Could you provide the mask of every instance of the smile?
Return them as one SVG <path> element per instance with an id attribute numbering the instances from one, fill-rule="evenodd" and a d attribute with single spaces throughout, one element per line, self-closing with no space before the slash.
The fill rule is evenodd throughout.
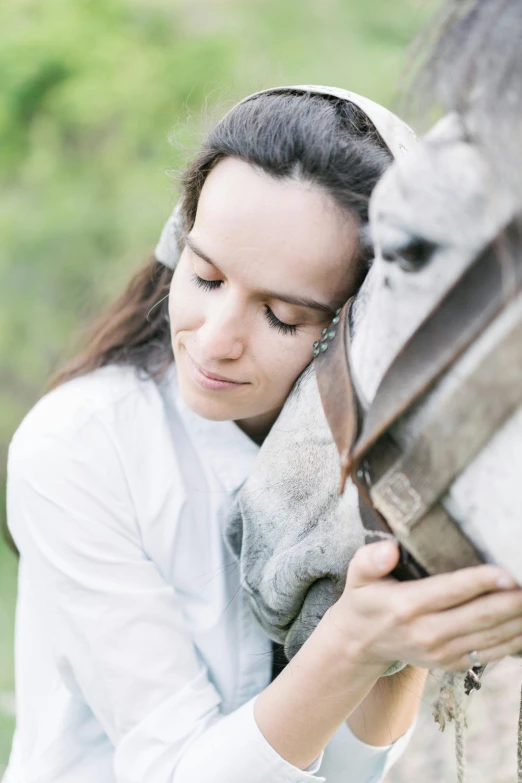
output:
<path id="1" fill-rule="evenodd" d="M 215 391 L 219 391 L 238 388 L 238 387 L 247 385 L 247 383 L 234 380 L 206 370 L 198 365 L 187 352 L 189 363 L 193 378 L 197 384 L 206 390 Z"/>

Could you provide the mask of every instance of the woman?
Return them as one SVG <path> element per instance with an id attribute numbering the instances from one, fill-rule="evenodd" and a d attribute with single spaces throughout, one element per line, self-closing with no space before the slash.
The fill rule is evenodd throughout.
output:
<path id="1" fill-rule="evenodd" d="M 479 647 L 474 638 L 487 627 L 498 658 L 520 648 L 522 596 L 506 574 L 490 566 L 424 581 L 413 589 L 381 579 L 396 565 L 397 551 L 390 542 L 365 548 L 352 561 L 343 598 L 331 609 L 287 668 L 271 683 L 271 645 L 254 623 L 239 586 L 236 567 L 223 547 L 222 525 L 231 501 L 299 374 L 310 361 L 312 343 L 364 276 L 369 250 L 361 240 L 371 190 L 408 134 L 399 120 L 375 105 L 344 92 L 319 88 L 284 88 L 252 96 L 237 106 L 215 127 L 184 178 L 182 209 L 169 223 L 152 263 L 139 272 L 112 311 L 96 326 L 85 352 L 59 377 L 57 387 L 36 406 L 17 431 L 10 450 L 8 504 L 10 528 L 21 554 L 17 626 L 17 725 L 7 783 L 258 783 L 262 781 L 360 783 L 379 780 L 407 741 L 421 694 L 422 670 L 411 667 L 393 677 L 379 678 L 397 658 L 422 667 L 435 665 L 444 649 L 446 668 L 467 667 L 464 651 Z"/>

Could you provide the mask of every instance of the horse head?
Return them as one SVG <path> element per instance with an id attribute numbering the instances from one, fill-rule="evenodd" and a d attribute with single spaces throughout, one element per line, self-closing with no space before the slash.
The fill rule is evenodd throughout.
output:
<path id="1" fill-rule="evenodd" d="M 393 164 L 375 189 L 370 207 L 370 230 L 376 256 L 352 310 L 353 332 L 352 368 L 363 407 L 369 407 L 388 368 L 433 307 L 472 266 L 476 258 L 490 246 L 509 274 L 509 253 L 520 249 L 518 230 L 506 241 L 508 227 L 517 226 L 522 207 L 520 124 L 522 120 L 522 59 L 519 53 L 522 13 L 517 0 L 505 1 L 500 8 L 489 0 L 474 0 L 465 14 L 457 9 L 435 45 L 428 71 L 460 40 L 461 49 L 452 61 L 453 92 L 446 86 L 448 63 L 437 69 L 431 84 L 440 92 L 449 111 L 408 155 Z M 342 591 L 349 560 L 364 540 L 355 487 L 349 479 L 342 496 L 338 494 L 339 458 L 324 415 L 312 365 L 300 379 L 263 446 L 256 468 L 242 489 L 228 529 L 229 545 L 240 561 L 242 580 L 254 613 L 267 634 L 284 645 L 287 657 L 294 655 Z M 520 507 L 518 488 L 522 459 L 522 414 L 519 408 L 454 482 L 441 501 L 486 558 L 498 561 L 522 581 L 522 548 L 512 544 Z M 494 327 L 475 342 L 439 383 L 437 387 L 400 421 L 394 432 L 399 445 L 407 446 L 444 384 L 452 384 L 493 338 Z M 497 81 L 490 80 L 486 65 L 496 62 L 504 75 L 506 95 L 499 97 Z M 486 70 L 469 68 L 479 46 Z M 522 298 L 518 294 L 510 304 L 510 313 L 522 311 Z M 491 132 L 493 113 L 498 134 Z M 503 155 L 498 148 L 499 138 L 504 146 Z M 516 165 L 514 174 L 507 156 Z"/>

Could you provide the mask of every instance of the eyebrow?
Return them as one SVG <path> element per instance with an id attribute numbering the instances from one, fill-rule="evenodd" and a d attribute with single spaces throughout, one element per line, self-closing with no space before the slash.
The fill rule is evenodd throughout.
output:
<path id="1" fill-rule="evenodd" d="M 314 309 L 330 315 L 334 312 L 335 307 L 323 304 L 312 299 L 291 296 L 269 291 L 262 292 L 268 297 L 276 299 L 294 305 Z M 186 235 L 185 241 L 189 248 L 202 259 L 214 267 L 220 272 L 221 271 L 215 262 L 201 249 L 190 235 Z"/>

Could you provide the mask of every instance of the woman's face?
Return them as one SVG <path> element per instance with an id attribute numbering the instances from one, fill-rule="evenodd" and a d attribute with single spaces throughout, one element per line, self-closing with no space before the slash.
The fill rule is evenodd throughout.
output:
<path id="1" fill-rule="evenodd" d="M 313 185 L 297 181 L 278 180 L 238 159 L 225 158 L 211 171 L 202 189 L 195 221 L 172 280 L 169 305 L 171 334 L 181 394 L 191 409 L 209 420 L 235 420 L 251 437 L 262 437 L 270 429 L 294 383 L 312 358 L 312 344 L 350 293 L 354 275 L 353 260 L 358 242 L 358 223 L 340 210 L 329 196 Z"/>

